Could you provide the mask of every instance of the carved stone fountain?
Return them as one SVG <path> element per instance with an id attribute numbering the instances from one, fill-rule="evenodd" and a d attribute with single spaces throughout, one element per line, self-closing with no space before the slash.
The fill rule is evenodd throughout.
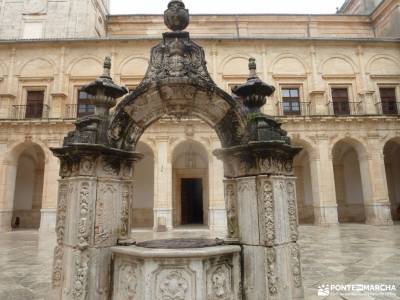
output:
<path id="1" fill-rule="evenodd" d="M 247 82 L 234 88 L 232 96 L 218 88 L 208 73 L 203 49 L 191 40 L 188 32 L 182 31 L 189 25 L 189 13 L 182 0 L 171 0 L 165 13 L 165 23 L 171 31 L 163 34 L 163 41 L 152 49 L 149 67 L 141 84 L 121 101 L 113 114 L 108 113 L 118 98 L 127 93 L 125 89 L 114 84 L 110 76 L 110 60 L 106 59 L 103 75 L 83 89 L 94 97 L 95 114 L 78 120 L 75 130 L 66 137 L 62 148 L 51 149 L 61 162 L 57 217 L 57 243 L 54 256 L 53 280 L 54 294 L 60 299 L 74 299 L 203 300 L 217 300 L 303 299 L 303 294 L 298 240 L 295 183 L 293 175 L 293 158 L 301 149 L 292 146 L 287 134 L 273 118 L 262 113 L 260 109 L 275 89 L 257 76 L 255 59 L 251 59 L 249 64 L 250 74 Z M 133 198 L 133 167 L 143 155 L 134 152 L 138 141 L 146 128 L 166 114 L 178 117 L 189 116 L 200 118 L 217 132 L 223 148 L 214 153 L 224 162 L 225 180 L 225 197 L 228 219 L 228 235 L 224 242 L 195 239 L 151 241 L 131 246 L 117 246 L 117 242 L 129 239 L 129 213 Z"/>

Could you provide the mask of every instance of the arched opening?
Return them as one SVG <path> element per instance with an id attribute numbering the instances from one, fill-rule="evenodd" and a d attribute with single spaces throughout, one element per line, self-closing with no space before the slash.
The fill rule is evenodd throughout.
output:
<path id="1" fill-rule="evenodd" d="M 23 150 L 17 159 L 14 196 L 13 203 L 13 210 L 11 224 L 12 229 L 39 229 L 40 223 L 42 203 L 43 187 L 44 174 L 45 158 L 42 150 L 37 144 L 31 144 Z"/>
<path id="2" fill-rule="evenodd" d="M 314 204 L 312 186 L 312 181 L 310 163 L 310 157 L 308 152 L 304 147 L 300 154 L 295 157 L 294 162 L 294 172 L 297 179 L 296 186 L 297 200 L 298 212 L 299 224 L 314 224 Z"/>
<path id="3" fill-rule="evenodd" d="M 192 140 L 188 140 L 179 144 L 174 150 L 172 154 L 172 180 L 173 186 L 172 190 L 173 194 L 173 216 L 174 226 L 191 225 L 208 225 L 209 188 L 208 177 L 208 157 L 206 149 L 198 142 Z"/>
<path id="4" fill-rule="evenodd" d="M 384 148 L 384 156 L 386 175 L 388 188 L 389 198 L 391 205 L 391 210 L 393 221 L 400 221 L 400 139 L 395 140 L 391 140 L 387 142 Z"/>
<path id="5" fill-rule="evenodd" d="M 135 177 L 132 208 L 131 219 L 132 229 L 143 228 L 152 228 L 154 223 L 153 221 L 154 195 L 154 154 L 151 148 L 143 142 L 139 142 L 136 148 L 138 152 L 143 154 L 144 158 L 137 163 L 135 167 Z"/>
<path id="6" fill-rule="evenodd" d="M 333 148 L 332 152 L 333 158 L 334 175 L 336 196 L 338 208 L 338 215 L 339 223 L 364 223 L 366 220 L 362 179 L 360 168 L 360 153 L 356 149 L 357 145 L 356 142 L 341 140 Z"/>

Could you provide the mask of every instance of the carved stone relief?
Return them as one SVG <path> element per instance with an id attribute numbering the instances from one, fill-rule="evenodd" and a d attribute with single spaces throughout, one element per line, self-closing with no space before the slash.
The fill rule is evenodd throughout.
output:
<path id="1" fill-rule="evenodd" d="M 139 300 L 140 295 L 138 290 L 139 280 L 141 280 L 140 276 L 140 272 L 137 265 L 129 264 L 125 264 L 120 267 L 119 280 L 119 286 L 121 293 L 121 299 L 132 300 Z"/>
<path id="2" fill-rule="evenodd" d="M 227 183 L 225 187 L 226 208 L 227 214 L 227 215 L 228 237 L 233 238 L 238 237 L 238 229 L 237 202 L 237 198 L 235 186 L 233 183 Z"/>
<path id="3" fill-rule="evenodd" d="M 122 191 L 122 199 L 121 220 L 120 236 L 124 237 L 128 236 L 129 230 L 129 213 L 132 201 L 133 192 L 132 191 L 132 186 L 130 185 L 124 185 Z"/>
<path id="4" fill-rule="evenodd" d="M 79 196 L 79 212 L 78 235 L 78 245 L 81 250 L 86 249 L 89 245 L 89 205 L 90 187 L 89 183 L 85 182 L 81 184 Z"/>
<path id="5" fill-rule="evenodd" d="M 65 230 L 65 226 L 67 210 L 68 184 L 64 183 L 60 185 L 59 190 L 58 205 L 57 212 L 56 227 L 57 245 L 54 250 L 53 267 L 52 281 L 53 287 L 59 287 L 61 284 L 62 275 L 63 259 L 63 247 Z"/>
<path id="6" fill-rule="evenodd" d="M 158 297 L 157 299 L 164 300 L 189 300 L 188 296 L 190 293 L 190 287 L 189 282 L 187 278 L 189 276 L 184 276 L 184 271 L 176 270 L 170 270 L 166 275 L 159 283 L 157 287 Z"/>
<path id="7" fill-rule="evenodd" d="M 115 198 L 115 194 L 117 190 L 112 182 L 109 184 L 101 182 L 103 183 L 99 183 L 96 207 L 95 232 L 95 244 L 98 245 L 108 241 L 110 239 L 113 228 L 114 217 L 115 211 L 115 203 L 114 205 Z"/>
<path id="8" fill-rule="evenodd" d="M 272 295 L 276 295 L 278 292 L 278 284 L 277 286 L 278 278 L 276 272 L 276 265 L 275 267 L 276 261 L 276 250 L 273 248 L 269 248 L 265 250 L 266 252 L 267 263 L 266 264 L 266 270 L 268 286 L 269 293 Z"/>
<path id="9" fill-rule="evenodd" d="M 299 246 L 295 243 L 294 243 L 290 245 L 292 264 L 292 271 L 294 283 L 297 288 L 301 288 L 302 287 L 301 268 L 300 257 L 300 253 Z"/>
<path id="10" fill-rule="evenodd" d="M 231 272 L 231 268 L 226 265 L 220 265 L 213 268 L 212 272 L 209 272 L 207 280 L 208 291 L 208 295 L 207 299 L 212 300 L 226 300 L 231 299 L 231 286 L 232 288 L 231 279 L 232 275 Z"/>
<path id="11" fill-rule="evenodd" d="M 287 184 L 288 205 L 290 233 L 292 241 L 297 241 L 298 237 L 298 228 L 297 215 L 296 202 L 295 187 L 295 183 L 290 181 Z"/>
<path id="12" fill-rule="evenodd" d="M 88 281 L 88 263 L 89 259 L 87 254 L 78 252 L 76 256 L 75 265 L 75 272 L 73 284 L 73 291 L 72 293 L 74 297 L 74 299 L 86 299 L 86 297 L 88 290 L 87 279 Z"/>
<path id="13" fill-rule="evenodd" d="M 262 190 L 262 197 L 264 209 L 263 220 L 264 223 L 265 243 L 268 246 L 274 246 L 275 234 L 274 209 L 273 194 L 273 188 L 272 183 L 268 181 L 264 181 L 261 186 Z"/>

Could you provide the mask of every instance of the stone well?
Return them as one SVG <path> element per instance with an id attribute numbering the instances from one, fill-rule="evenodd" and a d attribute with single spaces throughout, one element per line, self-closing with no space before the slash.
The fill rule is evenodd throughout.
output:
<path id="1" fill-rule="evenodd" d="M 142 243 L 135 246 L 112 248 L 114 259 L 113 294 L 112 300 L 153 300 L 157 299 L 184 300 L 211 300 L 215 299 L 222 300 L 237 300 L 242 299 L 240 289 L 241 283 L 240 252 L 240 246 L 224 245 L 208 240 L 190 240 L 174 239 L 172 240 L 154 241 Z"/>

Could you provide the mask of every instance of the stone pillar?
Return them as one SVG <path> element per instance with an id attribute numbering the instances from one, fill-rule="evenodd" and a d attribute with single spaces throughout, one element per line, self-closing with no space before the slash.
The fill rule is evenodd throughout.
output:
<path id="1" fill-rule="evenodd" d="M 133 192 L 133 166 L 138 154 L 115 150 L 95 145 L 63 147 L 52 150 L 61 160 L 56 229 L 57 237 L 57 243 L 54 254 L 53 279 L 53 286 L 59 299 L 110 299 L 110 287 L 111 247 L 116 245 L 119 238 L 126 238 L 129 233 L 129 213 Z"/>
<path id="2" fill-rule="evenodd" d="M 169 137 L 158 138 L 156 147 L 155 168 L 154 176 L 156 185 L 154 195 L 154 231 L 160 231 L 171 230 L 173 227 L 173 215 L 172 192 L 172 166 L 169 151 Z"/>
<path id="3" fill-rule="evenodd" d="M 5 158 L 0 168 L 0 177 L 1 181 L 0 186 L 0 232 L 6 232 L 11 231 L 11 226 L 13 211 L 13 204 L 15 188 L 17 168 L 17 164 L 16 161 L 12 161 L 7 158 Z"/>
<path id="4" fill-rule="evenodd" d="M 226 220 L 227 220 L 224 196 L 224 187 L 221 183 L 224 181 L 223 164 L 216 157 L 212 156 L 209 163 L 209 187 L 210 195 L 209 199 L 210 201 L 208 219 L 209 219 L 208 223 L 211 231 L 215 233 L 218 236 L 225 237 L 227 230 L 227 225 Z M 213 143 L 213 149 L 216 149 L 218 147 L 219 141 L 215 140 Z"/>
<path id="5" fill-rule="evenodd" d="M 227 241 L 238 243 L 242 246 L 243 276 L 243 299 L 247 300 L 270 299 L 304 299 L 301 274 L 300 251 L 297 243 L 298 237 L 298 229 L 295 178 L 293 174 L 293 168 L 292 159 L 290 154 L 286 157 L 279 157 L 277 153 L 267 145 L 259 152 L 252 145 L 241 146 L 241 152 L 230 153 L 230 148 L 215 152 L 224 160 L 225 178 L 225 195 L 227 210 L 228 234 Z"/>
<path id="6" fill-rule="evenodd" d="M 44 177 L 42 203 L 41 209 L 41 213 L 40 232 L 54 232 L 56 223 L 56 211 L 57 205 L 56 198 L 53 196 L 57 194 L 58 187 L 59 171 L 60 164 L 55 156 L 49 155 L 46 162 L 45 169 Z"/>
<path id="7" fill-rule="evenodd" d="M 310 157 L 311 172 L 312 180 L 314 207 L 315 224 L 326 225 L 338 224 L 338 218 L 336 197 L 334 175 L 332 156 L 328 137 L 320 134 L 317 138 L 317 153 L 316 157 Z"/>
<path id="8" fill-rule="evenodd" d="M 386 177 L 384 158 L 382 147 L 378 139 L 373 139 L 369 141 L 368 148 L 369 154 L 360 158 L 360 170 L 362 182 L 365 205 L 366 223 L 374 225 L 392 225 L 393 223 L 391 213 L 387 182 Z"/>

